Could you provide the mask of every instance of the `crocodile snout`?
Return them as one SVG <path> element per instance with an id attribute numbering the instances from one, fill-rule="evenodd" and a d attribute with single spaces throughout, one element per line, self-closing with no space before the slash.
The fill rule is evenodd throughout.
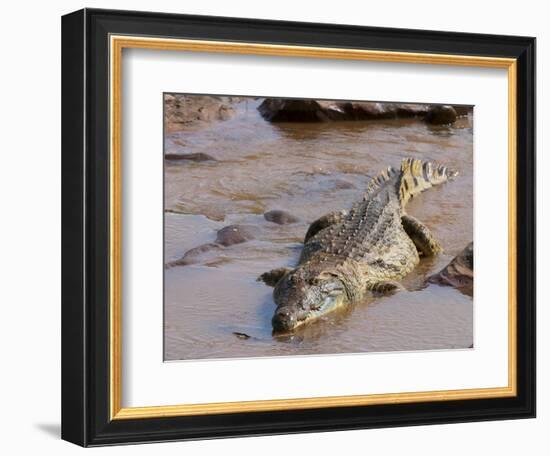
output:
<path id="1" fill-rule="evenodd" d="M 272 321 L 272 326 L 275 331 L 288 331 L 292 329 L 297 325 L 298 321 L 296 316 L 292 309 L 286 308 L 284 307 L 277 310 L 274 315 Z"/>

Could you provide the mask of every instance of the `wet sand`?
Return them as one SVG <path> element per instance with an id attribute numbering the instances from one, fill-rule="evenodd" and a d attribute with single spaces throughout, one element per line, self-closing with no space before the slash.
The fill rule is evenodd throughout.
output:
<path id="1" fill-rule="evenodd" d="M 165 165 L 165 262 L 177 260 L 189 249 L 215 240 L 217 230 L 230 224 L 249 224 L 259 227 L 257 239 L 204 254 L 196 264 L 175 267 L 165 270 L 165 360 L 181 360 L 268 356 L 468 348 L 473 342 L 473 299 L 451 288 L 434 285 L 423 287 L 424 279 L 442 268 L 473 239 L 473 141 L 471 117 L 461 118 L 450 127 L 430 126 L 418 119 L 309 123 L 270 123 L 261 118 L 256 108 L 263 101 L 250 99 L 232 104 L 233 118 L 168 133 L 165 139 L 165 153 L 206 154 L 217 160 L 200 162 L 166 160 Z M 301 242 L 310 222 L 329 211 L 346 208 L 361 197 L 371 176 L 389 165 L 398 166 L 402 158 L 407 156 L 438 161 L 459 171 L 460 175 L 452 182 L 425 192 L 407 205 L 407 211 L 427 224 L 444 247 L 445 253 L 435 258 L 422 260 L 418 268 L 402 282 L 408 290 L 389 297 L 370 299 L 316 323 L 298 329 L 292 335 L 275 337 L 271 334 L 271 318 L 275 309 L 270 288 L 255 280 L 260 274 L 276 267 L 296 265 L 300 252 Z M 300 218 L 300 222 L 288 225 L 279 225 L 264 220 L 263 212 L 281 208 Z M 237 337 L 234 332 L 247 334 L 249 338 Z"/>

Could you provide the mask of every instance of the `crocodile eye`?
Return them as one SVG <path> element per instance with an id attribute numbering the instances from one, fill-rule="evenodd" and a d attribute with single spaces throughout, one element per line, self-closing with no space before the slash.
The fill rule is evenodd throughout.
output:
<path id="1" fill-rule="evenodd" d="M 319 303 L 312 304 L 310 308 L 311 310 L 316 311 L 320 309 L 322 305 L 320 301 Z"/>
<path id="2" fill-rule="evenodd" d="M 337 276 L 336 275 L 325 271 L 326 272 L 323 272 L 316 278 L 320 280 L 326 280 L 333 279 Z"/>

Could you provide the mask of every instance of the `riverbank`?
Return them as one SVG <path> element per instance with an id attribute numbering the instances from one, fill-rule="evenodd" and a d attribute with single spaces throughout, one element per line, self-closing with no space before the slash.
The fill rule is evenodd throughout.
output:
<path id="1" fill-rule="evenodd" d="M 219 96 L 203 96 L 199 95 L 187 96 L 183 94 L 164 94 L 164 126 L 166 132 L 174 132 L 201 125 L 205 126 L 212 121 L 227 120 L 235 114 L 233 104 L 241 99 L 237 97 Z"/>

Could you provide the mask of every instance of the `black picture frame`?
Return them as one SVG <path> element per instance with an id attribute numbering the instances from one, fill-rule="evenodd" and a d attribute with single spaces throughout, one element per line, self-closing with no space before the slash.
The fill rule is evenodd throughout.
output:
<path id="1" fill-rule="evenodd" d="M 93 446 L 145 442 L 387 427 L 535 417 L 535 58 L 535 39 L 528 37 L 488 35 L 230 18 L 89 9 L 85 9 L 63 16 L 62 24 L 62 438 L 81 446 Z M 109 274 L 109 37 L 113 34 L 246 42 L 340 48 L 517 58 L 517 395 L 513 397 L 326 408 L 119 420 L 110 420 Z"/>

